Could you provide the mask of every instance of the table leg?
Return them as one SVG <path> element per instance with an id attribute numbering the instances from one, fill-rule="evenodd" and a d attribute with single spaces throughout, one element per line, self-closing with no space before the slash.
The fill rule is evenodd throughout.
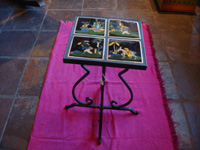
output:
<path id="1" fill-rule="evenodd" d="M 74 98 L 77 103 L 74 103 L 70 105 L 66 105 L 65 108 L 66 109 L 68 109 L 75 106 L 86 107 L 91 107 L 89 106 L 93 103 L 93 99 L 90 97 L 86 97 L 85 101 L 87 102 L 83 102 L 78 99 L 75 94 L 75 90 L 77 85 L 85 78 L 90 74 L 90 70 L 86 67 L 83 65 L 80 66 L 87 72 L 74 84 L 72 91 L 73 98 Z"/>
<path id="2" fill-rule="evenodd" d="M 105 78 L 105 74 L 106 68 L 104 65 L 102 68 L 102 72 L 101 89 L 101 100 L 100 105 L 94 105 L 93 103 L 93 99 L 90 97 L 86 97 L 85 102 L 80 101 L 76 96 L 75 93 L 76 86 L 84 79 L 90 74 L 90 70 L 86 67 L 83 65 L 80 66 L 87 72 L 74 84 L 72 92 L 73 97 L 77 103 L 72 103 L 71 105 L 67 105 L 66 104 L 65 109 L 68 109 L 76 106 L 81 107 L 99 108 L 100 110 L 99 127 L 99 131 L 98 144 L 101 144 L 102 127 L 103 119 L 103 111 L 104 109 L 121 110 L 127 110 L 133 113 L 134 114 L 138 114 L 139 112 L 132 109 L 133 108 L 127 107 L 125 106 L 129 105 L 132 102 L 133 98 L 133 94 L 132 90 L 125 80 L 122 76 L 122 74 L 128 71 L 128 69 L 125 69 L 120 72 L 119 73 L 118 75 L 119 77 L 128 89 L 131 95 L 131 97 L 128 102 L 125 103 L 120 105 L 117 105 L 117 101 L 116 100 L 112 100 L 110 103 L 110 106 L 104 106 L 103 101 L 104 103 L 104 94 Z"/>
<path id="3" fill-rule="evenodd" d="M 124 107 L 130 104 L 132 102 L 133 98 L 133 94 L 132 90 L 128 84 L 122 76 L 122 74 L 123 74 L 129 70 L 129 69 L 126 68 L 120 72 L 119 73 L 118 75 L 119 77 L 123 82 L 128 89 L 131 95 L 131 96 L 128 102 L 125 103 L 120 105 L 116 105 L 118 104 L 117 101 L 118 100 L 112 100 L 110 103 L 111 107 L 104 108 L 107 109 L 113 109 L 122 110 L 126 110 L 130 111 L 134 114 L 138 114 L 140 112 L 133 110 L 133 109 L 129 107 Z"/>
<path id="4" fill-rule="evenodd" d="M 104 104 L 103 106 L 104 98 L 104 93 L 105 79 L 105 71 L 106 67 L 104 65 L 102 68 L 102 76 L 101 91 L 101 96 L 100 111 L 99 126 L 99 133 L 98 144 L 101 144 L 101 140 L 102 130 L 103 114 Z"/>

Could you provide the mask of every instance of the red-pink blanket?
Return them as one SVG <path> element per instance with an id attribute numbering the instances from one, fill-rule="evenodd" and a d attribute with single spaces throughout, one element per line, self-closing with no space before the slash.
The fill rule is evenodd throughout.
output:
<path id="1" fill-rule="evenodd" d="M 140 112 L 137 116 L 128 111 L 110 110 L 104 110 L 103 117 L 102 140 L 101 145 L 98 145 L 99 119 L 99 109 L 92 108 L 74 107 L 68 110 L 64 109 L 65 106 L 75 102 L 72 96 L 72 88 L 74 84 L 85 72 L 80 65 L 68 64 L 63 64 L 63 57 L 70 33 L 72 25 L 72 22 L 61 22 L 61 24 L 51 56 L 43 87 L 37 112 L 28 148 L 28 150 L 134 150 L 171 150 L 177 148 L 177 140 L 174 131 L 173 124 L 170 117 L 170 112 L 168 109 L 163 89 L 161 86 L 160 74 L 159 74 L 151 39 L 150 33 L 147 26 L 143 24 L 143 30 L 148 67 L 146 71 L 131 69 L 126 73 L 123 76 L 133 90 L 134 97 L 133 102 L 128 106 Z M 123 69 L 107 67 L 105 76 L 106 80 L 104 98 L 104 104 L 108 106 L 111 100 L 118 100 L 118 104 L 122 104 L 128 101 L 130 97 L 130 94 L 128 90 L 119 78 L 118 73 Z M 95 105 L 100 103 L 100 94 L 101 88 L 100 83 L 102 68 L 95 66 L 87 66 L 91 71 L 90 75 L 77 86 L 76 93 L 77 97 L 83 101 L 85 101 L 85 97 L 93 97 Z"/>

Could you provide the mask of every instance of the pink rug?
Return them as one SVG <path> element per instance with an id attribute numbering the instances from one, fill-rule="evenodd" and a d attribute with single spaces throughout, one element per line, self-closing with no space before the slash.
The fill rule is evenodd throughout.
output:
<path id="1" fill-rule="evenodd" d="M 74 84 L 85 72 L 80 65 L 68 64 L 63 64 L 63 57 L 70 33 L 72 25 L 72 22 L 61 22 L 61 24 L 53 50 L 51 56 L 43 87 L 37 112 L 28 148 L 28 150 L 108 150 L 167 150 L 178 149 L 178 145 L 177 138 L 174 131 L 173 124 L 164 91 L 162 87 L 162 83 L 155 56 L 155 51 L 152 47 L 152 42 L 150 32 L 148 26 L 143 24 L 143 31 L 148 65 L 147 70 L 144 71 L 131 69 L 126 73 L 123 76 L 133 90 L 134 97 L 133 102 L 128 106 L 140 112 L 137 116 L 128 111 L 104 110 L 103 116 L 102 139 L 101 145 L 98 145 L 98 137 L 99 125 L 98 121 L 99 117 L 99 109 L 75 107 L 65 111 L 64 106 L 75 102 L 72 96 L 72 88 Z M 116 99 L 120 105 L 128 101 L 130 97 L 129 91 L 128 90 L 117 76 L 122 69 L 107 67 L 106 72 L 106 82 L 105 89 L 104 104 L 108 105 L 110 101 Z M 100 86 L 99 82 L 101 78 L 101 74 L 102 68 L 95 66 L 87 66 L 91 71 L 90 75 L 79 84 L 76 90 L 76 96 L 84 102 L 85 97 L 93 97 L 95 105 L 100 103 Z"/>

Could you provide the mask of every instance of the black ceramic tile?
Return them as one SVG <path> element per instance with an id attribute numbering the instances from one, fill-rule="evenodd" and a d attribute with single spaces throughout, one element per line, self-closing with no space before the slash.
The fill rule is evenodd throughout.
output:
<path id="1" fill-rule="evenodd" d="M 58 30 L 60 23 L 60 21 L 73 21 L 75 17 L 75 16 L 80 15 L 81 15 L 81 11 L 75 11 L 59 10 L 48 10 L 47 14 L 42 27 L 42 30 Z"/>
<path id="2" fill-rule="evenodd" d="M 21 10 L 15 10 L 11 15 L 11 16 L 5 25 L 3 29 L 8 30 L 38 30 L 40 27 L 43 20 L 45 14 L 45 10 L 29 10 L 23 9 Z"/>
<path id="3" fill-rule="evenodd" d="M 12 112 L 9 118 L 7 126 L 2 140 L 1 147 L 2 149 L 17 150 L 26 150 L 30 136 L 30 135 L 32 128 L 37 107 L 38 103 L 38 100 L 36 99 L 16 99 Z"/>
<path id="4" fill-rule="evenodd" d="M 23 71 L 25 66 L 26 60 L 20 59 L 6 59 L 0 58 L 0 94 L 5 95 L 14 95 L 19 82 Z"/>
<path id="5" fill-rule="evenodd" d="M 1 30 L 3 26 L 7 21 L 11 12 L 13 11 L 9 10 L 1 10 L 0 8 L 0 30 Z"/>
<path id="6" fill-rule="evenodd" d="M 179 93 L 180 91 L 180 95 L 183 99 L 187 99 L 189 100 L 191 99 L 200 100 L 200 77 L 200 64 L 196 64 L 182 63 L 172 63 L 172 71 L 178 87 Z"/>
<path id="7" fill-rule="evenodd" d="M 37 33 L 38 32 L 26 31 L 3 31 L 0 33 L 0 37 L 4 37 L 2 38 L 0 38 L 0 56 L 21 56 L 25 57 L 30 56 L 31 51 L 34 43 L 36 39 Z"/>
<path id="8" fill-rule="evenodd" d="M 48 64 L 48 60 L 35 59 L 31 59 L 29 62 L 25 72 L 21 83 L 18 91 L 19 95 L 34 96 L 40 96 L 41 91 L 45 75 L 47 66 Z"/>
<path id="9" fill-rule="evenodd" d="M 47 32 L 41 32 L 40 35 L 39 35 L 36 43 L 32 53 L 32 56 L 36 56 L 37 58 L 37 56 L 42 57 L 49 57 L 51 53 L 54 43 L 54 42 L 56 38 L 57 32 L 55 31 L 51 31 Z"/>
<path id="10" fill-rule="evenodd" d="M 103 9 L 101 8 L 106 9 L 116 9 L 117 4 L 116 0 L 100 0 L 102 1 L 98 0 L 84 0 L 84 3 L 83 8 L 86 9 Z"/>
<path id="11" fill-rule="evenodd" d="M 0 98 L 0 117 L 1 115 L 0 120 L 0 137 L 2 135 L 3 129 L 8 116 L 8 114 L 12 104 L 12 99 L 8 98 Z"/>
<path id="12" fill-rule="evenodd" d="M 174 122 L 175 130 L 178 137 L 179 143 L 179 149 L 182 150 L 187 150 L 192 149 L 192 143 L 190 135 L 188 128 L 187 121 L 186 122 L 186 117 L 185 117 L 183 109 L 180 103 L 173 103 L 169 104 L 169 106 L 172 111 L 172 118 Z"/>
<path id="13" fill-rule="evenodd" d="M 71 1 L 65 0 L 52 0 L 50 5 L 49 8 L 50 9 L 82 9 L 82 6 L 83 0 L 69 0 Z"/>

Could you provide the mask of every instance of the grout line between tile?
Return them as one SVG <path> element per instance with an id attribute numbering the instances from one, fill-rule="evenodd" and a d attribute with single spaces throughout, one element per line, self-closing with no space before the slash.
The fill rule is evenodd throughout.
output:
<path id="1" fill-rule="evenodd" d="M 40 26 L 39 29 L 39 30 L 37 34 L 36 38 L 31 49 L 31 51 L 29 57 L 27 57 L 27 61 L 24 67 L 24 69 L 22 73 L 18 84 L 14 95 L 14 98 L 11 105 L 8 115 L 3 128 L 2 133 L 0 137 L 0 143 L 1 143 L 4 133 L 6 129 L 7 125 L 9 119 L 14 106 L 14 104 L 16 100 L 19 96 L 18 95 L 18 90 L 22 81 L 24 74 L 28 65 L 30 58 L 31 60 L 31 55 L 34 47 L 36 43 L 40 33 L 41 28 L 46 17 L 47 11 L 46 11 Z"/>
<path id="2" fill-rule="evenodd" d="M 12 111 L 16 98 L 15 97 L 12 101 L 12 103 L 8 114 L 3 128 L 2 133 L 0 137 L 0 144 L 2 142 L 3 136 L 7 126 L 8 121 Z"/>
<path id="3" fill-rule="evenodd" d="M 36 32 L 40 30 L 38 29 L 39 30 L 34 29 L 36 30 L 30 29 L 3 29 L 2 31 L 12 32 L 23 31 L 29 31 Z"/>
<path id="4" fill-rule="evenodd" d="M 7 23 L 7 22 L 13 13 L 15 9 L 16 6 L 15 6 L 8 16 L 5 22 L 1 28 L 2 32 L 4 27 Z"/>
<path id="5" fill-rule="evenodd" d="M 31 59 L 36 59 L 47 60 L 51 59 L 49 57 L 45 57 L 35 56 L 31 56 L 30 60 Z"/>
<path id="6" fill-rule="evenodd" d="M 115 8 L 114 10 L 117 10 L 118 5 L 117 0 L 115 0 L 115 5 L 116 3 Z"/>
<path id="7" fill-rule="evenodd" d="M 199 34 L 198 31 L 191 20 L 191 18 L 192 17 L 188 16 L 189 22 L 193 25 L 191 26 L 195 29 L 196 33 L 194 33 L 198 35 Z M 191 34 L 193 34 L 192 32 Z M 194 16 L 193 15 L 193 17 L 194 17 Z"/>
<path id="8" fill-rule="evenodd" d="M 81 15 L 82 17 L 83 13 L 84 5 L 84 0 L 82 2 Z"/>
<path id="9" fill-rule="evenodd" d="M 28 60 L 30 58 L 28 57 L 15 56 L 0 56 L 1 59 L 23 59 Z"/>
<path id="10" fill-rule="evenodd" d="M 14 98 L 16 96 L 12 95 L 0 95 L 0 98 Z"/>
<path id="11" fill-rule="evenodd" d="M 195 142 L 194 139 L 191 128 L 187 114 L 187 112 L 184 105 L 184 102 L 182 102 L 180 103 L 184 113 L 186 121 L 187 121 L 188 130 L 189 132 L 192 144 L 192 150 L 195 146 Z"/>
<path id="12" fill-rule="evenodd" d="M 79 9 L 49 9 L 47 10 L 54 11 L 81 11 L 82 9 L 83 8 Z"/>

